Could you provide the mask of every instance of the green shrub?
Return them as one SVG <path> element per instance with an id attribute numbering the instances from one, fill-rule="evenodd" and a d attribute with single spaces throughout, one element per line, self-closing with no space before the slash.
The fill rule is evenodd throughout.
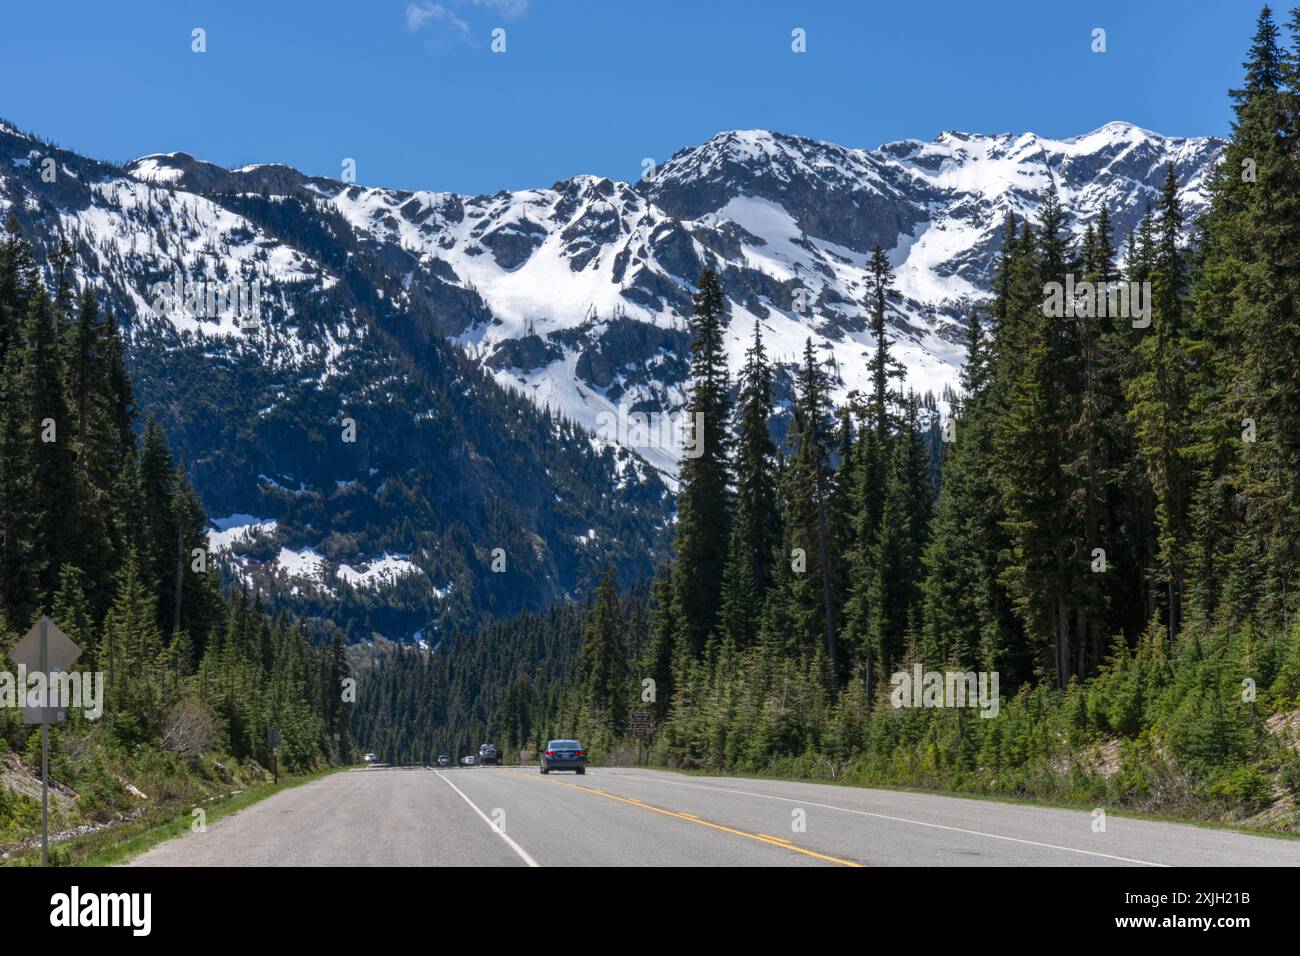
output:
<path id="1" fill-rule="evenodd" d="M 1243 766 L 1226 771 L 1215 780 L 1209 787 L 1210 794 L 1233 808 L 1249 811 L 1256 811 L 1269 804 L 1272 799 L 1272 790 L 1268 777 L 1254 766 Z"/>
<path id="2" fill-rule="evenodd" d="M 123 806 L 126 795 L 124 788 L 115 780 L 102 761 L 97 757 L 91 763 L 82 778 L 77 802 L 78 808 L 85 818 L 102 822 L 114 818 Z"/>
<path id="3" fill-rule="evenodd" d="M 1151 748 L 1145 745 L 1144 741 L 1122 741 L 1119 750 L 1119 767 L 1111 782 L 1119 801 L 1128 804 L 1141 802 L 1147 799 L 1152 789 L 1152 756 Z"/>
<path id="4" fill-rule="evenodd" d="M 1293 795 L 1300 796 L 1300 757 L 1293 757 L 1283 763 L 1279 776 L 1282 786 Z"/>
<path id="5" fill-rule="evenodd" d="M 0 831 L 10 827 L 16 815 L 16 800 L 13 794 L 9 791 L 7 787 L 0 786 Z"/>

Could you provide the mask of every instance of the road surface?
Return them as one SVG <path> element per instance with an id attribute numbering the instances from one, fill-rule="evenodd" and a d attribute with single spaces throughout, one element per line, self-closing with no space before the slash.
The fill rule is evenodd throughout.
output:
<path id="1" fill-rule="evenodd" d="M 1107 816 L 1104 832 L 1096 832 L 1091 813 L 1015 804 L 799 782 L 692 776 L 635 768 L 590 768 L 584 776 L 555 773 L 543 777 L 535 768 L 489 767 L 439 769 L 375 767 L 339 773 L 281 793 L 217 821 L 202 833 L 191 833 L 148 850 L 130 864 L 144 866 L 441 866 L 649 866 L 672 865 L 715 866 L 1300 866 L 1300 842 L 1184 825 Z"/>

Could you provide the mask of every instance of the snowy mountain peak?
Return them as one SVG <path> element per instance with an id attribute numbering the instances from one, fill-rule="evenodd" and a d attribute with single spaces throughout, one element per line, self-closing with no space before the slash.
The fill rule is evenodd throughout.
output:
<path id="1" fill-rule="evenodd" d="M 958 376 L 963 319 L 971 303 L 987 295 L 1007 212 L 1034 218 L 1046 191 L 1055 188 L 1076 232 L 1108 208 L 1118 240 L 1134 227 L 1173 163 L 1189 221 L 1206 205 L 1205 178 L 1224 146 L 1214 138 L 1166 137 L 1122 121 L 1059 140 L 1029 133 L 985 134 L 947 130 L 929 142 L 910 138 L 865 150 L 762 129 L 723 131 L 699 145 L 680 150 L 637 184 L 580 174 L 545 187 L 474 196 L 345 184 L 272 163 L 227 170 L 182 152 L 143 156 L 121 169 L 60 152 L 84 179 L 47 187 L 20 173 L 44 144 L 0 132 L 0 208 L 50 203 L 69 232 L 85 235 L 91 249 L 109 249 L 119 268 L 154 277 L 184 272 L 265 279 L 277 291 L 330 288 L 351 265 L 321 260 L 319 243 L 339 227 L 351 232 L 414 308 L 503 382 L 589 428 L 620 408 L 673 413 L 684 405 L 689 342 L 685 324 L 695 279 L 706 264 L 719 271 L 730 309 L 729 355 L 737 369 L 757 320 L 778 363 L 793 363 L 808 337 L 832 369 L 840 392 L 862 386 L 873 341 L 867 333 L 867 258 L 876 244 L 889 251 L 899 295 L 890 304 L 895 350 L 908 368 L 908 386 L 941 394 Z M 258 196 L 302 198 L 308 215 L 330 214 L 312 244 L 247 220 L 244 206 Z M 284 298 L 287 324 L 270 326 L 290 357 L 332 342 L 294 343 L 292 296 Z M 234 322 L 171 316 L 178 329 L 237 335 Z M 667 474 L 675 471 L 678 451 L 651 447 L 637 450 Z M 121 305 L 129 311 L 146 307 L 139 288 L 129 287 Z M 161 202 L 168 215 L 148 211 Z"/>
<path id="2" fill-rule="evenodd" d="M 125 171 L 133 177 L 147 182 L 165 184 L 178 182 L 199 163 L 192 155 L 182 152 L 171 152 L 144 156 L 130 162 L 124 167 Z M 202 164 L 218 172 L 226 172 L 213 164 Z"/>
<path id="3" fill-rule="evenodd" d="M 1035 218 L 1045 191 L 1055 188 L 1075 231 L 1109 209 L 1118 241 L 1137 223 L 1173 163 L 1189 222 L 1206 206 L 1205 180 L 1224 144 L 1214 139 L 1165 137 L 1123 122 L 1074 137 L 946 132 L 930 141 L 902 140 L 866 150 L 765 130 L 730 130 L 677 153 L 637 184 L 582 174 L 542 187 L 475 196 L 344 183 L 271 162 L 224 168 L 182 152 L 149 154 L 122 166 L 86 158 L 0 124 L 0 217 L 15 215 L 44 258 L 66 238 L 79 282 L 93 286 L 127 332 L 142 405 L 165 420 L 210 509 L 235 523 L 215 530 L 245 573 L 310 603 L 315 614 L 378 586 L 401 593 L 403 613 L 381 625 L 409 633 L 440 616 L 516 609 L 521 592 L 482 565 L 472 541 L 499 527 L 503 506 L 513 527 L 542 529 L 529 554 L 512 554 L 512 566 L 530 561 L 548 600 L 571 591 L 583 572 L 607 565 L 609 542 L 655 540 L 669 525 L 667 495 L 684 449 L 674 437 L 689 385 L 691 292 L 703 267 L 716 269 L 728 303 L 724 348 L 734 374 L 740 369 L 756 323 L 775 364 L 776 431 L 784 430 L 794 370 L 808 340 L 829 373 L 835 399 L 868 386 L 867 363 L 873 352 L 867 262 L 875 244 L 887 250 L 897 277 L 888 315 L 893 355 L 906 367 L 907 387 L 943 398 L 959 376 L 968 307 L 987 296 L 1007 211 Z M 360 427 L 356 445 L 328 440 L 344 414 Z M 459 494 L 475 502 L 451 515 L 440 503 Z M 381 624 L 356 616 L 361 634 Z M 558 417 L 533 416 L 526 400 Z"/>

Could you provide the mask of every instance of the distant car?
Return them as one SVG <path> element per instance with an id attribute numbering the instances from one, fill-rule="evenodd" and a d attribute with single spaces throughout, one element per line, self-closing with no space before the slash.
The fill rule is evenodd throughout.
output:
<path id="1" fill-rule="evenodd" d="M 481 745 L 478 757 L 478 763 L 481 765 L 499 765 L 499 755 L 495 746 L 489 743 Z"/>
<path id="2" fill-rule="evenodd" d="M 437 762 L 438 766 L 443 767 L 449 766 L 450 762 L 450 757 L 444 753 L 437 756 Z"/>
<path id="3" fill-rule="evenodd" d="M 580 775 L 585 774 L 587 753 L 578 740 L 568 739 L 550 740 L 540 759 L 540 770 L 543 775 L 555 770 L 572 770 Z"/>
<path id="4" fill-rule="evenodd" d="M 471 755 L 466 755 L 461 758 L 460 763 L 464 766 L 473 766 L 476 762 L 475 756 Z"/>
<path id="5" fill-rule="evenodd" d="M 368 763 L 374 763 L 378 760 L 376 754 L 372 753 L 367 753 L 363 759 Z"/>

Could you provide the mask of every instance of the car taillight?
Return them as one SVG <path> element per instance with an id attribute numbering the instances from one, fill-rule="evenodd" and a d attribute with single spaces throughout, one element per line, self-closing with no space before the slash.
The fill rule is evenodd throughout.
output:
<path id="1" fill-rule="evenodd" d="M 546 753 L 547 756 L 552 756 L 552 757 L 556 755 L 556 752 L 552 750 L 548 750 Z"/>
<path id="2" fill-rule="evenodd" d="M 585 757 L 586 755 L 585 750 L 579 750 L 574 753 L 574 757 Z"/>

